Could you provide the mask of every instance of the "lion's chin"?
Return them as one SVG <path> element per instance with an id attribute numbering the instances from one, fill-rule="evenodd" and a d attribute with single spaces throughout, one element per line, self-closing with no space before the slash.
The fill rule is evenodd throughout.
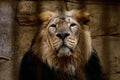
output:
<path id="1" fill-rule="evenodd" d="M 66 46 L 64 46 L 60 47 L 57 51 L 57 56 L 59 57 L 63 57 L 67 56 L 68 57 L 72 55 L 72 49 Z"/>

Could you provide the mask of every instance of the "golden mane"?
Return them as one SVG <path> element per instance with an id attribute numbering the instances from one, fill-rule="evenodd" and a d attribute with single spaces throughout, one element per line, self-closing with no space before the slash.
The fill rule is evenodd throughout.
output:
<path id="1" fill-rule="evenodd" d="M 91 36 L 89 30 L 90 23 L 92 19 L 90 15 L 90 14 L 87 13 L 83 11 L 71 10 L 73 11 L 66 11 L 66 13 L 64 14 L 72 15 L 71 19 L 73 18 L 77 22 L 79 23 L 82 29 L 80 29 L 77 33 L 80 35 L 76 37 L 78 38 L 76 39 L 78 39 L 76 47 L 74 49 L 73 54 L 68 57 L 64 56 L 65 57 L 58 57 L 55 51 L 54 49 L 53 51 L 53 47 L 49 39 L 52 38 L 47 34 L 49 34 L 47 29 L 48 29 L 47 27 L 49 23 L 53 20 L 52 18 L 56 15 L 56 11 L 55 13 L 53 12 L 49 12 L 51 11 L 44 12 L 39 15 L 40 20 L 42 21 L 42 25 L 40 27 L 37 35 L 35 39 L 35 41 L 32 47 L 33 53 L 34 51 L 35 55 L 37 55 L 40 60 L 47 64 L 52 68 L 56 69 L 57 70 L 63 70 L 64 72 L 68 72 L 72 74 L 78 74 L 82 76 L 81 79 L 84 80 L 84 71 L 82 71 L 84 67 L 84 66 L 87 62 L 91 55 L 92 49 L 91 40 Z"/>

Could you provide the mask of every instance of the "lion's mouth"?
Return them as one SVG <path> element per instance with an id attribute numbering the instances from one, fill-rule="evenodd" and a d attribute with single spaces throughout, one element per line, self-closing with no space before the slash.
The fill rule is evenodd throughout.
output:
<path id="1" fill-rule="evenodd" d="M 58 50 L 56 52 L 58 57 L 61 57 L 68 56 L 72 55 L 73 50 L 68 46 L 64 43 L 58 48 Z"/>

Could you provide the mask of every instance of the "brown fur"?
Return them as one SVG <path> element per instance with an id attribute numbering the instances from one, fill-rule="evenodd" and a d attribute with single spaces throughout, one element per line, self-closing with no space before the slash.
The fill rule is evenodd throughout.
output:
<path id="1" fill-rule="evenodd" d="M 77 41 L 77 45 L 74 47 L 74 51 L 73 51 L 72 55 L 68 56 L 58 57 L 54 49 L 54 47 L 52 43 L 53 42 L 55 41 L 53 40 L 57 40 L 56 38 L 52 39 L 51 38 L 51 37 L 48 32 L 48 26 L 52 18 L 55 17 L 55 16 L 57 12 L 53 13 L 54 12 L 44 12 L 39 15 L 40 20 L 42 20 L 42 25 L 41 25 L 36 38 L 35 41 L 34 45 L 33 45 L 32 49 L 37 56 L 45 63 L 49 65 L 50 67 L 56 69 L 54 70 L 59 70 L 65 72 L 73 74 L 80 75 L 80 79 L 83 80 L 85 80 L 84 70 L 84 66 L 85 64 L 88 60 L 91 54 L 91 39 L 89 29 L 90 23 L 92 18 L 91 18 L 90 14 L 85 12 L 76 10 L 71 10 L 73 11 L 66 11 L 65 14 L 72 16 L 72 20 L 73 18 L 81 27 L 82 28 L 78 28 L 77 35 L 71 37 L 76 37 Z M 56 22 L 56 23 L 57 24 L 59 21 Z"/>

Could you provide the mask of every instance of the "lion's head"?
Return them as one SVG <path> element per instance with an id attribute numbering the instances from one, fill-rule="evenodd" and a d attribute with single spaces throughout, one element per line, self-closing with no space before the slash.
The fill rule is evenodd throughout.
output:
<path id="1" fill-rule="evenodd" d="M 63 70 L 61 71 L 72 73 L 72 74 L 75 73 L 78 67 L 80 68 L 81 67 L 86 63 L 90 56 L 91 50 L 91 39 L 89 29 L 90 24 L 91 20 L 91 18 L 90 14 L 84 11 L 73 10 L 69 11 L 61 11 L 59 10 L 55 12 L 49 12 L 51 11 L 44 12 L 39 15 L 41 22 L 42 20 L 42 24 L 40 27 L 38 31 L 37 38 L 36 36 L 35 41 L 33 45 L 32 49 L 37 56 L 45 63 L 49 65 L 50 67 L 55 69 L 56 70 Z"/>

